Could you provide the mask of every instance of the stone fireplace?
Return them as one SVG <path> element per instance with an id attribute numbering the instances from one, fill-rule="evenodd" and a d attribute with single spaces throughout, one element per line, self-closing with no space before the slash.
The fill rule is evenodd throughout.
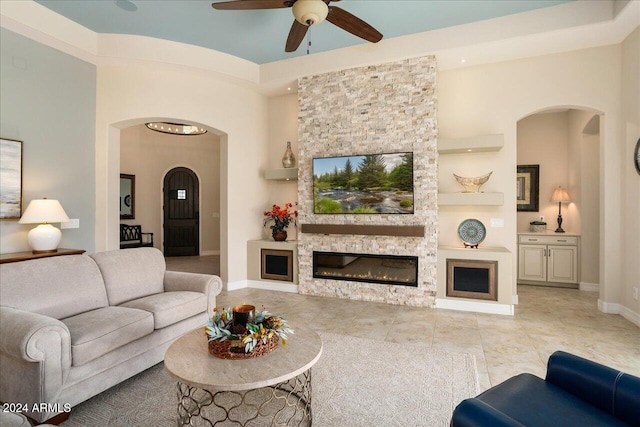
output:
<path id="1" fill-rule="evenodd" d="M 298 240 L 299 262 L 299 292 L 305 294 L 418 306 L 434 306 L 436 289 L 437 213 L 437 176 L 436 67 L 435 57 L 429 56 L 390 63 L 345 70 L 301 78 L 299 82 L 299 167 L 298 196 L 301 230 Z M 414 214 L 314 214 L 313 158 L 388 153 L 413 152 Z M 314 270 L 314 252 L 339 254 L 335 265 L 355 263 L 354 257 L 364 254 L 371 258 L 357 258 L 360 270 L 368 261 L 374 274 L 374 261 L 381 256 L 389 256 L 386 266 L 400 266 L 394 260 L 415 259 L 415 279 L 409 287 L 404 283 L 382 283 L 354 277 L 324 277 Z M 418 228 L 421 233 L 404 233 L 407 228 Z"/>

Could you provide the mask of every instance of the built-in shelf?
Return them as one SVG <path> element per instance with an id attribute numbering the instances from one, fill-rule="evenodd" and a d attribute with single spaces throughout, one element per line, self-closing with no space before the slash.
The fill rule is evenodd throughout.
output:
<path id="1" fill-rule="evenodd" d="M 494 134 L 492 135 L 483 135 L 471 137 L 459 138 L 438 138 L 438 152 L 441 154 L 455 154 L 462 153 L 485 152 L 495 152 L 501 150 L 504 145 L 504 134 Z"/>
<path id="2" fill-rule="evenodd" d="M 473 205 L 496 206 L 500 206 L 504 205 L 504 193 L 498 192 L 493 192 L 489 193 L 438 193 L 438 206 L 458 206 Z"/>
<path id="3" fill-rule="evenodd" d="M 425 226 L 404 226 L 382 225 L 365 225 L 343 224 L 302 224 L 301 229 L 301 233 L 330 234 L 370 235 L 377 236 L 425 237 Z"/>
<path id="4" fill-rule="evenodd" d="M 279 169 L 273 169 L 265 170 L 264 177 L 268 180 L 291 181 L 298 180 L 298 168 L 281 168 Z"/>

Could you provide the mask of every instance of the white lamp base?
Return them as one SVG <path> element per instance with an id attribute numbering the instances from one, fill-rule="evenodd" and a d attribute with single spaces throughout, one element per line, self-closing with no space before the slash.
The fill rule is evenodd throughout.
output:
<path id="1" fill-rule="evenodd" d="M 39 253 L 56 252 L 61 239 L 61 231 L 57 228 L 47 223 L 41 224 L 31 230 L 28 234 L 28 241 L 33 253 Z"/>

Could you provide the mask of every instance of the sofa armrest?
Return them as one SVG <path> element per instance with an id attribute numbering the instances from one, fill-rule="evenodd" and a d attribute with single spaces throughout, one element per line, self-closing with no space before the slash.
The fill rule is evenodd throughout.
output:
<path id="1" fill-rule="evenodd" d="M 463 401 L 455 408 L 450 425 L 452 427 L 476 427 L 480 426 L 495 427 L 524 427 L 522 424 L 484 402 L 478 399 L 472 398 Z"/>
<path id="2" fill-rule="evenodd" d="M 0 370 L 3 379 L 0 399 L 6 402 L 53 402 L 59 394 L 68 375 L 71 365 L 71 340 L 68 328 L 59 320 L 46 316 L 5 306 L 0 306 Z"/>
<path id="3" fill-rule="evenodd" d="M 0 352 L 30 362 L 42 362 L 53 351 L 60 355 L 64 365 L 71 366 L 71 352 L 70 333 L 65 324 L 58 320 L 50 317 L 5 306 L 0 306 Z M 50 346 L 55 342 L 59 343 L 55 349 Z M 48 339 L 51 335 L 54 339 Z"/>
<path id="4" fill-rule="evenodd" d="M 217 276 L 213 275 L 192 273 L 171 271 L 166 271 L 164 278 L 164 289 L 166 292 L 177 291 L 187 291 L 200 292 L 207 295 L 207 314 L 211 315 L 213 309 L 216 305 L 216 297 L 222 290 L 222 280 Z"/>

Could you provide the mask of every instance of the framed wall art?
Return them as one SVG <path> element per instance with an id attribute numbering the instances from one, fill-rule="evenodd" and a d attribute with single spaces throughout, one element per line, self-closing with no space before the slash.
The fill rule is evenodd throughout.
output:
<path id="1" fill-rule="evenodd" d="M 22 212 L 22 141 L 0 138 L 0 183 L 0 219 L 20 219 Z"/>
<path id="2" fill-rule="evenodd" d="M 526 211 L 535 212 L 539 211 L 539 165 L 517 165 L 517 211 Z"/>

